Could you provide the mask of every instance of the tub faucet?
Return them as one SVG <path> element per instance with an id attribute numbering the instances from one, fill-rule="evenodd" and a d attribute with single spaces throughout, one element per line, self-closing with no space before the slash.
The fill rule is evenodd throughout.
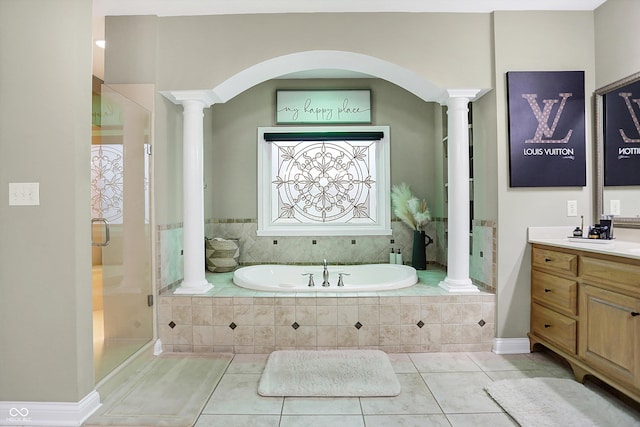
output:
<path id="1" fill-rule="evenodd" d="M 328 278 L 329 280 L 329 275 L 327 261 L 326 259 L 323 259 L 323 281 L 322 286 L 325 287 L 329 287 L 330 285 Z"/>

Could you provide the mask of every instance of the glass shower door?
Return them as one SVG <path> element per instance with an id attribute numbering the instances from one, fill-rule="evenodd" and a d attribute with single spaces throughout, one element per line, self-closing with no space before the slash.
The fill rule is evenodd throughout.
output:
<path id="1" fill-rule="evenodd" d="M 98 94 L 94 93 L 93 131 L 91 155 L 93 278 L 94 340 L 94 355 L 95 381 L 98 382 L 152 339 L 153 335 L 152 319 L 151 252 L 149 185 L 150 112 L 107 86 L 102 85 Z"/>

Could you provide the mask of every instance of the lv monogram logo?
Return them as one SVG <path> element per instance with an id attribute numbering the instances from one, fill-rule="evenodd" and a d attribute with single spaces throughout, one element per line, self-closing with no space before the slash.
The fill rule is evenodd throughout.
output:
<path id="1" fill-rule="evenodd" d="M 636 129 L 640 137 L 640 123 L 631 103 L 632 101 L 640 106 L 640 99 L 630 99 L 633 93 L 620 92 L 619 96 L 623 98 L 633 121 Z M 623 129 L 619 129 L 620 135 L 622 136 L 624 143 L 640 143 L 640 138 L 633 139 L 628 137 L 625 133 Z"/>
<path id="2" fill-rule="evenodd" d="M 552 139 L 562 114 L 568 98 L 572 96 L 572 93 L 559 93 L 561 100 L 555 99 L 547 99 L 543 100 L 543 109 L 541 110 L 537 101 L 538 94 L 522 94 L 522 97 L 527 100 L 538 123 L 538 126 L 532 139 L 525 140 L 525 143 L 568 143 L 574 129 L 570 129 L 564 138 L 560 139 Z M 553 106 L 559 102 L 560 104 L 553 119 L 553 123 L 549 126 L 549 120 Z"/>

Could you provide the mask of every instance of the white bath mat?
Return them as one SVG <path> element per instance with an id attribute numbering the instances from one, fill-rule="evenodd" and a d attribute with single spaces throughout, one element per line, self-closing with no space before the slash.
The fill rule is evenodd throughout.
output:
<path id="1" fill-rule="evenodd" d="M 606 399 L 578 382 L 570 379 L 546 378 L 526 378 L 522 379 L 500 380 L 487 385 L 485 389 L 498 404 L 523 427 L 597 427 L 628 427 L 640 425 L 640 419 L 638 414 L 629 409 L 625 410 L 619 403 Z"/>
<path id="2" fill-rule="evenodd" d="M 397 377 L 386 354 L 378 350 L 347 350 L 307 351 L 297 350 L 295 351 L 276 351 L 270 354 L 259 384 L 258 393 L 263 396 L 332 397 L 346 397 L 397 396 L 401 390 Z"/>

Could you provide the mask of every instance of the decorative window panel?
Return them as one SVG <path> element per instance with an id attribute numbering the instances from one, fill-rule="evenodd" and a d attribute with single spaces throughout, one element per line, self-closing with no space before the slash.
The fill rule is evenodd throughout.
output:
<path id="1" fill-rule="evenodd" d="M 291 235 L 391 235 L 390 221 L 389 174 L 389 127 L 341 127 L 327 133 L 327 128 L 259 128 L 259 157 L 258 236 Z M 375 139 L 370 135 L 379 135 Z"/>

